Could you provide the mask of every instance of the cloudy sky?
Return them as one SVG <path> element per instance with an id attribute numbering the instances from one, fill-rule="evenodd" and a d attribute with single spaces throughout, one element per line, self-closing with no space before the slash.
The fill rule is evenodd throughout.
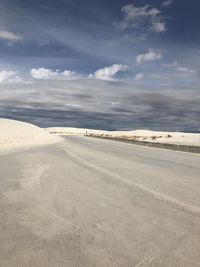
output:
<path id="1" fill-rule="evenodd" d="M 69 126 L 105 129 L 136 129 L 140 128 L 162 130 L 200 131 L 200 18 L 199 13 L 200 3 L 196 0 L 79 0 L 0 0 L 0 116 L 31 122 L 44 127 L 49 126 Z"/>

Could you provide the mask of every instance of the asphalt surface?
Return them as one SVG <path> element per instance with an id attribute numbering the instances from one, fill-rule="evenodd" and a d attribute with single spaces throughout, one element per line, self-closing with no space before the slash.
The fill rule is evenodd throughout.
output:
<path id="1" fill-rule="evenodd" d="M 26 150 L 8 154 L 0 155 L 0 267 L 19 267 L 32 266 L 37 267 L 82 266 L 128 267 L 137 266 L 200 266 L 200 155 L 159 149 L 106 140 L 83 137 L 67 137 L 65 142 L 60 144 Z"/>

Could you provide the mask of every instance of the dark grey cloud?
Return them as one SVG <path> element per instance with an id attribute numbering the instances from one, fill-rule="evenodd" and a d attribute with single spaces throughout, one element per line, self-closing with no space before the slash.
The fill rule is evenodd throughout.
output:
<path id="1" fill-rule="evenodd" d="M 109 82 L 89 79 L 74 81 L 64 81 L 38 82 L 28 86 L 22 85 L 20 90 L 14 85 L 6 85 L 1 88 L 0 116 L 3 117 L 21 120 L 31 122 L 43 127 L 54 126 L 83 127 L 113 130 L 127 130 L 143 128 L 143 129 L 200 132 L 199 122 L 200 112 L 200 97 L 197 90 L 192 90 L 180 88 L 178 89 L 165 89 L 161 93 L 159 89 L 142 89 L 124 82 Z"/>

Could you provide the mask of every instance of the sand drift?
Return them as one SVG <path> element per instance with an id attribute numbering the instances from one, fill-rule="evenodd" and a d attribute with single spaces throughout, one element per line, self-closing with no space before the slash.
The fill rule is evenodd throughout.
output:
<path id="1" fill-rule="evenodd" d="M 4 119 L 0 119 L 0 152 L 7 150 L 15 149 L 25 147 L 44 145 L 60 142 L 61 138 L 57 136 L 54 136 L 42 129 L 34 125 L 27 123 L 19 121 Z"/>

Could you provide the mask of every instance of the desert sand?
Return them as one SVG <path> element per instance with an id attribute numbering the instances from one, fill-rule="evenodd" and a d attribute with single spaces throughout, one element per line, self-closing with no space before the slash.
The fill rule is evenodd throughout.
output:
<path id="1" fill-rule="evenodd" d="M 14 153 L 0 155 L 0 267 L 43 267 L 74 266 L 78 267 L 89 266 L 104 267 L 161 266 L 186 267 L 199 266 L 200 258 L 200 234 L 199 230 L 200 220 L 200 155 L 153 148 L 121 142 L 82 136 L 66 136 L 64 142 L 48 145 L 35 147 L 27 150 L 21 149 Z"/>
<path id="2" fill-rule="evenodd" d="M 112 267 L 133 266 L 198 266 L 200 259 L 199 247 L 200 243 L 199 225 L 200 221 L 200 181 L 199 177 L 200 169 L 200 155 L 140 146 L 127 143 L 95 138 L 89 138 L 84 136 L 97 136 L 101 135 L 118 137 L 125 136 L 150 141 L 157 138 L 162 141 L 171 140 L 199 145 L 199 135 L 142 131 L 120 132 L 112 132 L 82 129 L 64 128 L 52 128 L 44 130 L 34 125 L 17 121 L 0 119 L 0 152 L 9 148 L 11 153 L 0 153 L 0 266 L 7 267 L 21 267 L 94 266 L 101 267 L 108 266 Z M 57 135 L 67 135 L 62 138 Z M 28 149 L 15 149 L 24 147 Z"/>
<path id="3" fill-rule="evenodd" d="M 78 135 L 98 137 L 109 138 L 119 138 L 127 140 L 132 140 L 158 143 L 169 144 L 183 145 L 194 146 L 200 146 L 200 134 L 196 133 L 197 134 L 190 133 L 176 132 L 172 132 L 150 131 L 146 130 L 124 131 L 112 131 L 96 130 L 77 128 L 53 127 L 55 128 L 48 128 L 45 130 L 52 134 L 63 135 Z"/>
<path id="4" fill-rule="evenodd" d="M 60 142 L 62 140 L 59 136 L 54 136 L 42 129 L 34 125 L 27 123 L 19 121 L 6 119 L 0 119 L 0 152 L 26 147 L 51 144 L 54 143 Z"/>

